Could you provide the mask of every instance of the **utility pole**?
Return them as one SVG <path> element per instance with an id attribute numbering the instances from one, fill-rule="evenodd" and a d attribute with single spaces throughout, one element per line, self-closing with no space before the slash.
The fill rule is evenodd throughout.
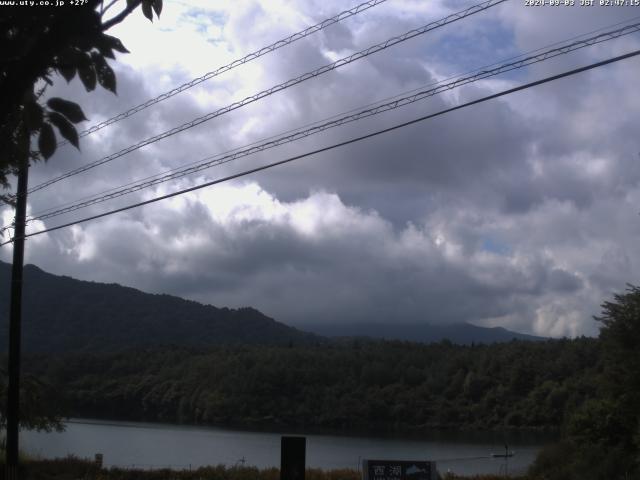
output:
<path id="1" fill-rule="evenodd" d="M 19 168 L 14 226 L 13 256 L 10 307 L 9 343 L 8 376 L 6 457 L 6 480 L 18 480 L 19 458 L 19 408 L 20 386 L 21 334 L 22 295 L 24 251 L 28 177 L 29 162 L 26 157 L 23 163 Z"/>

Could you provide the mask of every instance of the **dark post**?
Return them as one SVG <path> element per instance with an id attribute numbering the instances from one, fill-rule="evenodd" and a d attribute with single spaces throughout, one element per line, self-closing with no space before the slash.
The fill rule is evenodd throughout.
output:
<path id="1" fill-rule="evenodd" d="M 16 204 L 11 290 L 10 311 L 9 340 L 7 416 L 6 460 L 7 480 L 18 480 L 18 472 L 19 440 L 18 442 L 19 422 L 20 365 L 21 351 L 21 317 L 25 228 L 28 178 L 28 162 L 24 162 L 19 171 Z"/>
<path id="2" fill-rule="evenodd" d="M 306 451 L 306 437 L 293 437 L 283 436 L 281 439 L 281 457 L 280 480 L 304 480 L 306 463 L 305 455 Z"/>

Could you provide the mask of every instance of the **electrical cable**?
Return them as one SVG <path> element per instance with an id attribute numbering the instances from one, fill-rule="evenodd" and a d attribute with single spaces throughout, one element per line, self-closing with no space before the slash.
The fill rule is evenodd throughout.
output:
<path id="1" fill-rule="evenodd" d="M 311 156 L 348 145 L 386 133 L 464 108 L 491 100 L 513 93 L 524 90 L 570 76 L 640 55 L 640 49 L 625 54 L 594 63 L 512 88 L 430 114 L 361 136 L 356 137 L 315 150 L 247 170 L 228 176 L 147 200 L 56 226 L 25 234 L 23 238 L 26 238 L 54 231 L 89 221 L 101 218 L 177 196 L 248 175 Z M 1 246 L 12 242 L 17 238 L 13 238 L 0 244 Z"/>
<path id="2" fill-rule="evenodd" d="M 32 193 L 47 187 L 62 180 L 81 173 L 114 160 L 143 147 L 201 124 L 212 119 L 283 90 L 336 69 L 410 39 L 485 10 L 507 1 L 508 0 L 488 0 L 461 11 L 389 39 L 381 43 L 369 47 L 358 52 L 277 85 L 210 113 L 154 136 L 146 139 L 119 151 L 30 188 L 27 193 Z"/>
<path id="3" fill-rule="evenodd" d="M 121 113 L 88 128 L 79 133 L 79 137 L 84 137 L 105 127 L 129 117 L 149 107 L 167 99 L 234 68 L 249 62 L 285 46 L 293 43 L 343 20 L 351 17 L 387 1 L 388 0 L 370 0 L 322 21 L 301 31 L 295 33 L 249 54 L 228 64 L 206 73 L 156 97 L 152 98 Z M 58 143 L 58 146 L 70 143 L 66 140 Z"/>
<path id="4" fill-rule="evenodd" d="M 315 122 L 310 123 L 296 129 L 289 130 L 283 133 L 289 133 L 336 118 L 342 115 L 348 114 L 364 108 L 370 107 L 411 93 L 417 92 L 427 87 L 441 84 L 449 80 L 483 70 L 486 70 L 496 65 L 513 60 L 525 57 L 534 53 L 542 51 L 551 47 L 584 37 L 611 28 L 640 19 L 640 15 L 627 20 L 608 25 L 559 41 L 525 52 L 519 55 L 507 58 L 497 62 L 472 69 L 464 72 L 449 76 L 436 82 L 431 83 L 354 109 L 337 114 Z M 36 216 L 69 206 L 75 205 L 76 203 L 107 194 L 138 183 L 144 181 L 163 176 L 167 174 L 203 161 L 205 159 L 195 162 L 163 172 L 149 176 L 88 196 L 37 212 Z M 235 148 L 219 154 L 220 156 L 278 137 L 278 134 L 273 136 L 261 139 L 244 146 Z M 365 5 L 373 2 L 366 2 L 357 6 L 350 10 L 338 14 L 335 18 L 349 12 L 359 9 Z M 5 226 L 0 229 L 0 234 L 13 227 L 12 226 Z M 330 20 L 330 18 L 316 25 L 320 25 Z"/>
<path id="5" fill-rule="evenodd" d="M 51 218 L 160 184 L 172 180 L 176 179 L 256 153 L 304 138 L 326 130 L 411 104 L 451 89 L 537 63 L 584 48 L 640 31 L 640 22 L 553 49 L 487 70 L 482 70 L 477 74 L 460 78 L 433 88 L 416 92 L 412 91 L 413 95 L 397 98 L 390 102 L 380 104 L 373 108 L 361 110 L 354 114 L 344 116 L 322 123 L 317 121 L 311 128 L 298 129 L 291 134 L 271 137 L 270 141 L 252 144 L 246 148 L 241 148 L 210 156 L 186 166 L 181 167 L 135 182 L 131 182 L 120 187 L 57 207 L 53 207 L 31 216 L 27 221 L 43 220 Z"/>

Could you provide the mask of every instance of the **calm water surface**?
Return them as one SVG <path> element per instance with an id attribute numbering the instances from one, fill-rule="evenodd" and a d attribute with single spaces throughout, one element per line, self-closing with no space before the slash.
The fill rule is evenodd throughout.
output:
<path id="1" fill-rule="evenodd" d="M 244 459 L 244 464 L 261 467 L 279 467 L 281 435 L 291 432 L 253 432 L 217 428 L 131 422 L 107 422 L 81 419 L 69 421 L 63 433 L 42 433 L 27 431 L 21 433 L 21 448 L 34 455 L 47 458 L 62 457 L 71 454 L 92 459 L 95 453 L 103 453 L 105 466 L 152 468 L 170 467 L 178 469 L 187 469 L 207 465 L 225 464 L 231 466 Z M 503 459 L 491 458 L 491 453 L 504 453 L 504 435 L 500 433 L 454 432 L 434 432 L 428 436 L 412 438 L 373 436 L 351 436 L 320 434 L 307 434 L 307 466 L 327 469 L 340 468 L 358 469 L 362 459 L 436 460 L 438 469 L 442 472 L 450 471 L 462 474 L 487 473 L 503 473 L 506 467 L 509 473 L 522 473 L 533 461 L 538 450 L 554 438 L 549 436 L 529 433 L 507 434 L 509 446 L 515 453 L 506 466 Z"/>

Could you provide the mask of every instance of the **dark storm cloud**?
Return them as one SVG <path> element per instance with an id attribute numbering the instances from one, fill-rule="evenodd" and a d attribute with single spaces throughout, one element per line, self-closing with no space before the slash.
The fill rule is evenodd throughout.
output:
<path id="1" fill-rule="evenodd" d="M 577 288 L 568 273 L 551 267 L 543 258 L 529 259 L 525 265 L 501 266 L 498 256 L 479 257 L 473 252 L 464 253 L 453 239 L 442 238 L 435 225 L 410 226 L 399 232 L 374 213 L 347 207 L 334 195 L 318 193 L 301 202 L 285 206 L 250 184 L 241 193 L 228 191 L 200 198 L 200 202 L 187 201 L 148 213 L 146 225 L 126 219 L 112 220 L 85 228 L 84 253 L 72 252 L 67 259 L 79 258 L 78 267 L 93 279 L 104 280 L 119 271 L 131 282 L 152 291 L 169 291 L 232 306 L 244 305 L 245 292 L 251 292 L 252 305 L 293 324 L 330 318 L 339 321 L 361 321 L 373 318 L 390 322 L 413 321 L 447 322 L 504 316 L 521 296 L 538 295 L 552 289 L 565 291 Z M 217 212 L 216 204 L 226 193 L 255 200 L 256 204 L 246 211 Z M 116 227 L 127 243 L 109 234 Z M 464 292 L 465 302 L 459 302 L 459 292 Z"/>

